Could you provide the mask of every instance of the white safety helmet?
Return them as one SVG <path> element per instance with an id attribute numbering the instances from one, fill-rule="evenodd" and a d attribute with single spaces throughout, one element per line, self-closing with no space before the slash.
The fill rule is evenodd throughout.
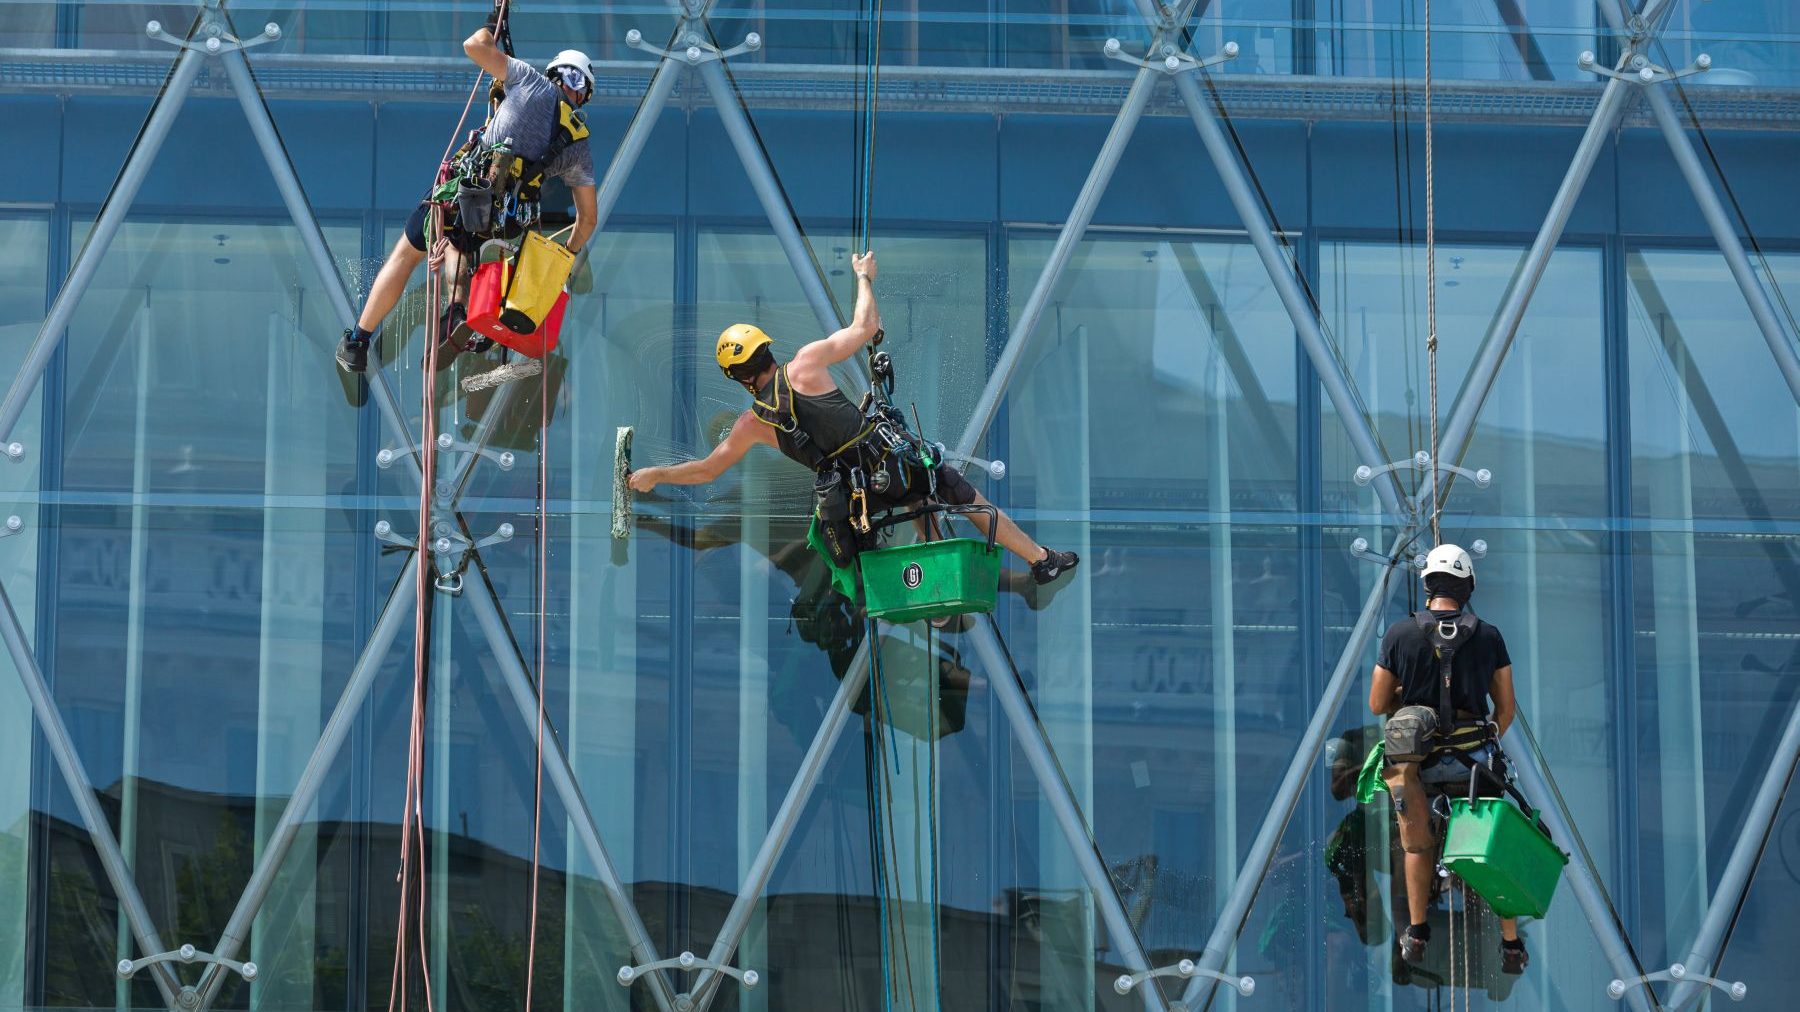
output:
<path id="1" fill-rule="evenodd" d="M 1439 573 L 1470 580 L 1472 585 L 1474 578 L 1474 572 L 1471 558 L 1467 552 L 1457 545 L 1445 543 L 1436 547 L 1428 554 L 1422 575 L 1424 577 Z"/>
<path id="2" fill-rule="evenodd" d="M 594 89 L 594 76 L 591 61 L 585 53 L 577 50 L 569 49 L 560 52 L 547 66 L 545 73 L 552 81 L 566 84 L 586 97 L 591 96 Z"/>

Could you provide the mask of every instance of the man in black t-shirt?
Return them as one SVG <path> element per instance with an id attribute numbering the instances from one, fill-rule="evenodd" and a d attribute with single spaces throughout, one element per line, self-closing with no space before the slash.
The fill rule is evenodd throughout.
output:
<path id="1" fill-rule="evenodd" d="M 1516 714 L 1510 657 L 1501 631 L 1467 611 L 1474 587 L 1472 560 L 1460 547 L 1444 543 L 1429 553 L 1423 576 L 1428 610 L 1395 623 L 1383 637 L 1373 675 L 1369 706 L 1374 714 L 1401 719 L 1390 724 L 1389 763 L 1384 775 L 1392 794 L 1403 848 L 1409 924 L 1397 938 L 1403 959 L 1419 964 L 1430 936 L 1427 914 L 1434 884 L 1436 839 L 1431 832 L 1426 788 L 1453 794 L 1469 783 L 1469 769 L 1451 751 L 1485 762 L 1491 753 L 1490 739 L 1504 734 Z M 1440 725 L 1423 760 L 1396 760 L 1394 726 L 1414 717 Z M 1528 958 L 1513 919 L 1502 919 L 1502 970 L 1511 974 L 1523 973 Z M 1452 642 L 1448 693 L 1444 691 L 1439 641 Z"/>

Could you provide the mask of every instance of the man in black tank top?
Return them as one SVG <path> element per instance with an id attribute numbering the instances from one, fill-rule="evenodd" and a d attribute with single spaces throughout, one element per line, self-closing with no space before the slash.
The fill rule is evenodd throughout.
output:
<path id="1" fill-rule="evenodd" d="M 1430 825 L 1427 790 L 1461 796 L 1469 783 L 1469 769 L 1446 750 L 1455 748 L 1483 762 L 1489 753 L 1486 723 L 1496 738 L 1504 734 L 1516 715 L 1511 662 L 1501 631 L 1467 611 L 1475 580 L 1471 558 L 1459 546 L 1443 543 L 1429 553 L 1423 575 L 1427 596 L 1426 611 L 1394 623 L 1382 640 L 1372 678 L 1369 707 L 1377 715 L 1392 718 L 1403 709 L 1447 710 L 1448 726 L 1440 726 L 1423 762 L 1394 760 L 1395 739 L 1390 732 L 1385 779 L 1393 799 L 1404 858 L 1406 900 L 1410 922 L 1396 940 L 1406 963 L 1420 964 L 1431 934 L 1427 919 L 1435 874 L 1437 841 Z M 1529 959 L 1513 919 L 1501 919 L 1501 969 L 1507 974 L 1522 974 Z M 1439 625 L 1455 634 L 1455 642 L 1446 640 L 1450 684 L 1444 685 L 1439 640 L 1432 630 Z M 1389 732 L 1409 716 L 1401 713 Z"/>
<path id="2" fill-rule="evenodd" d="M 753 408 L 739 415 L 728 434 L 706 458 L 686 463 L 632 471 L 629 481 L 635 492 L 649 492 L 659 484 L 699 485 L 717 479 L 760 442 L 816 472 L 832 471 L 874 431 L 864 413 L 837 389 L 828 369 L 860 352 L 881 329 L 872 286 L 877 271 L 875 255 L 871 252 L 851 258 L 858 280 L 855 310 L 849 326 L 802 347 L 787 364 L 777 364 L 769 337 L 752 324 L 736 324 L 721 334 L 714 352 L 723 371 L 752 394 Z M 914 506 L 923 500 L 934 479 L 938 499 L 953 505 L 992 505 L 954 468 L 939 463 L 931 473 L 898 475 L 886 493 L 869 491 L 870 512 Z M 1049 550 L 1029 538 L 1006 513 L 996 511 L 995 541 L 1030 564 L 1033 581 L 1048 585 L 1074 568 L 1080 560 L 1074 553 Z M 986 514 L 967 515 L 986 534 L 990 521 Z"/>

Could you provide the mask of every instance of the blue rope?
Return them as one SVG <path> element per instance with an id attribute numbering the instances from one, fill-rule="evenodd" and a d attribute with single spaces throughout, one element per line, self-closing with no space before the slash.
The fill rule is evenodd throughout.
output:
<path id="1" fill-rule="evenodd" d="M 886 687 L 881 668 L 877 622 L 870 619 L 865 641 L 870 645 L 871 703 L 870 709 L 872 750 L 869 759 L 871 843 L 872 865 L 876 880 L 875 889 L 878 906 L 878 924 L 881 942 L 882 1006 L 885 1012 L 891 1012 L 893 991 L 891 974 L 892 958 L 887 899 L 888 876 L 882 821 L 879 814 L 888 804 L 885 780 L 885 736 L 882 710 L 886 704 Z"/>
<path id="2" fill-rule="evenodd" d="M 863 112 L 859 181 L 860 191 L 856 213 L 855 253 L 867 252 L 872 230 L 872 207 L 874 179 L 882 13 L 883 0 L 871 0 L 867 18 L 865 67 L 861 96 Z"/>

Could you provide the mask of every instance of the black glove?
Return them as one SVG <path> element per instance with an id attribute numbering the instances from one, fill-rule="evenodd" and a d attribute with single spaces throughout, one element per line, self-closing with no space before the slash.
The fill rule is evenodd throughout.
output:
<path id="1" fill-rule="evenodd" d="M 504 30 L 502 26 L 503 22 L 503 14 L 510 14 L 510 4 L 505 0 L 495 0 L 494 6 L 482 26 L 498 37 Z"/>

